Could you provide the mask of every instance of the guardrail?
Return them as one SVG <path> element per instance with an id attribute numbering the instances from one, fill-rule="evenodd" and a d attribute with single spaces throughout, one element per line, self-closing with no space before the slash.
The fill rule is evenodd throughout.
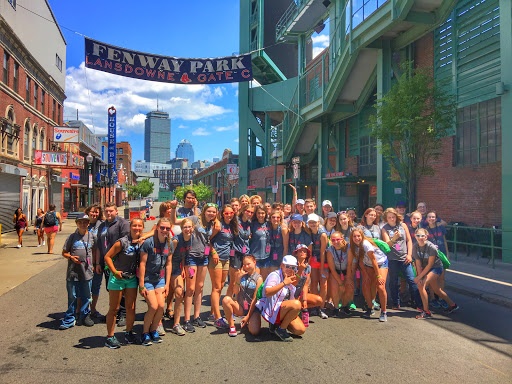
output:
<path id="1" fill-rule="evenodd" d="M 494 269 L 495 267 L 495 258 L 501 258 L 503 251 L 512 252 L 512 250 L 502 248 L 502 231 L 498 226 L 488 227 L 471 227 L 459 222 L 453 222 L 446 225 L 447 233 L 446 237 L 449 250 L 457 261 L 458 255 L 462 251 L 467 256 L 476 251 L 477 259 L 482 258 L 488 258 Z"/>

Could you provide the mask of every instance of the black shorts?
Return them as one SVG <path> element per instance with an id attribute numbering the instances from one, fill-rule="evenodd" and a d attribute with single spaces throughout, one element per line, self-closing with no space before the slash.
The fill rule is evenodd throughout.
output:
<path id="1" fill-rule="evenodd" d="M 229 259 L 229 262 L 230 268 L 239 269 L 241 269 L 244 256 L 244 254 L 240 252 L 236 251 L 235 250 L 235 255 L 231 257 L 230 255 Z"/>
<path id="2" fill-rule="evenodd" d="M 346 270 L 340 270 L 336 269 L 337 274 L 339 275 L 343 274 L 343 276 L 346 276 L 347 272 Z"/>

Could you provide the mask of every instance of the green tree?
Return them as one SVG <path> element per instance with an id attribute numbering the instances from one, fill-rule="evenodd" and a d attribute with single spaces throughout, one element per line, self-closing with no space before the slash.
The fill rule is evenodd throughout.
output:
<path id="1" fill-rule="evenodd" d="M 177 187 L 174 192 L 174 195 L 177 200 L 183 201 L 185 192 L 190 189 L 194 190 L 198 201 L 208 201 L 212 198 L 213 194 L 213 190 L 211 186 L 203 184 L 202 182 L 197 183 L 199 184 L 195 184 Z"/>
<path id="2" fill-rule="evenodd" d="M 389 92 L 374 104 L 377 112 L 370 119 L 371 134 L 380 142 L 379 148 L 383 156 L 390 164 L 391 174 L 398 175 L 403 184 L 411 211 L 415 206 L 418 180 L 423 176 L 434 174 L 433 162 L 441 156 L 442 140 L 452 129 L 456 110 L 456 106 L 453 96 L 442 87 L 434 82 L 430 68 L 413 68 L 413 63 L 406 62 L 401 66 L 402 72 Z"/>
<path id="3" fill-rule="evenodd" d="M 148 178 L 145 178 L 133 186 L 128 186 L 128 193 L 131 198 L 147 197 L 147 196 L 151 195 L 154 189 L 154 183 L 150 182 Z"/>

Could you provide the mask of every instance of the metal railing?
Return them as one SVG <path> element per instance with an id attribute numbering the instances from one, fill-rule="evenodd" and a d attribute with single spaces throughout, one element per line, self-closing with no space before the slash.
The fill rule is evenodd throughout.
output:
<path id="1" fill-rule="evenodd" d="M 294 0 L 290 5 L 278 21 L 276 25 L 276 41 L 279 41 L 287 27 L 291 22 L 298 14 L 300 7 L 308 0 Z"/>
<path id="2" fill-rule="evenodd" d="M 488 258 L 488 263 L 490 262 L 493 268 L 495 268 L 495 260 L 502 257 L 503 251 L 511 252 L 512 250 L 502 248 L 502 230 L 496 226 L 490 227 L 473 227 L 467 226 L 463 223 L 451 223 L 446 226 L 447 231 L 446 238 L 449 250 L 457 261 L 459 253 L 469 256 L 476 252 L 477 259 L 482 258 Z"/>

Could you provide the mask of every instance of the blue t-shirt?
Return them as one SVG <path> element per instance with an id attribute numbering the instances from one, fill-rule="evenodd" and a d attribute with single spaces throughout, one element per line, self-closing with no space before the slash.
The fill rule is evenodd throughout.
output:
<path id="1" fill-rule="evenodd" d="M 292 252 L 295 250 L 298 244 L 304 244 L 309 247 L 312 243 L 311 235 L 306 232 L 303 228 L 299 234 L 295 234 L 294 232 L 290 232 L 289 235 L 289 251 Z"/>
<path id="2" fill-rule="evenodd" d="M 249 245 L 249 241 L 251 234 L 251 222 L 249 221 L 244 222 L 238 217 L 238 227 L 239 233 L 234 238 L 234 250 L 245 255 L 248 254 L 250 249 Z"/>
<path id="3" fill-rule="evenodd" d="M 145 240 L 141 248 L 141 252 L 147 253 L 147 257 L 144 281 L 147 282 L 153 282 L 158 280 L 165 276 L 165 266 L 170 253 L 172 254 L 172 243 L 170 248 L 167 239 L 162 244 L 157 240 L 155 244 L 155 235 Z"/>
<path id="4" fill-rule="evenodd" d="M 258 260 L 263 260 L 268 258 L 270 254 L 269 229 L 270 224 L 268 222 L 260 223 L 256 220 L 251 223 L 250 253 Z"/>
<path id="5" fill-rule="evenodd" d="M 284 246 L 281 225 L 278 225 L 277 229 L 274 230 L 270 224 L 269 234 L 270 240 L 270 256 L 275 260 L 279 260 L 279 265 L 283 256 L 284 250 Z"/>
<path id="6" fill-rule="evenodd" d="M 424 228 L 428 231 L 428 240 L 432 243 L 437 246 L 439 250 L 445 254 L 446 254 L 446 249 L 444 240 L 446 235 L 446 229 L 443 225 L 439 225 L 434 228 L 431 228 L 428 226 Z"/>
<path id="7" fill-rule="evenodd" d="M 225 223 L 224 221 L 221 221 L 221 226 L 220 230 L 216 235 L 216 236 L 212 238 L 212 245 L 217 252 L 220 260 L 229 260 L 230 252 L 233 247 L 234 237 L 230 225 Z"/>

